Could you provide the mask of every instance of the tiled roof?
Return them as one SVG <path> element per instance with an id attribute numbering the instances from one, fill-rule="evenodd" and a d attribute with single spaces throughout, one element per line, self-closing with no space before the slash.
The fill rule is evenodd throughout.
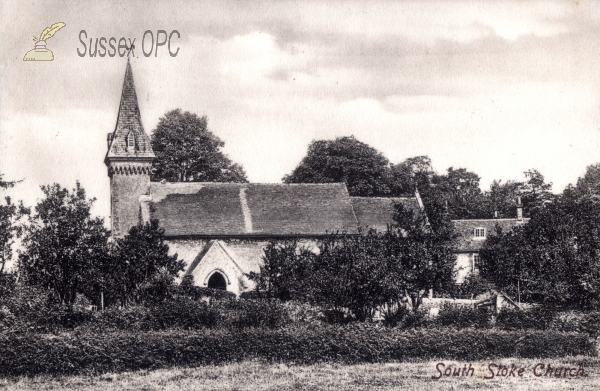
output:
<path id="1" fill-rule="evenodd" d="M 152 158 L 155 156 L 152 150 L 150 140 L 144 131 L 141 121 L 140 113 L 130 63 L 128 58 L 126 69 L 116 126 L 112 136 L 112 140 L 106 158 L 123 157 L 131 157 Z M 135 136 L 136 149 L 132 151 L 128 151 L 127 146 L 127 137 L 132 131 Z"/>
<path id="2" fill-rule="evenodd" d="M 399 202 L 403 204 L 406 209 L 411 210 L 415 213 L 420 213 L 420 208 L 417 199 L 413 197 L 382 198 L 366 197 L 351 197 L 353 207 L 359 225 L 364 228 L 372 228 L 380 232 L 386 231 L 388 224 L 393 224 L 394 205 Z"/>
<path id="3" fill-rule="evenodd" d="M 496 225 L 500 226 L 503 232 L 507 232 L 518 226 L 528 222 L 529 218 L 526 218 L 521 221 L 514 219 L 491 219 L 469 220 L 453 220 L 455 232 L 458 236 L 455 240 L 455 251 L 466 252 L 474 252 L 479 251 L 485 242 L 485 238 L 474 238 L 474 232 L 475 228 L 484 228 L 486 237 L 496 233 Z"/>
<path id="4" fill-rule="evenodd" d="M 203 236 L 207 237 L 238 236 L 278 236 L 293 235 L 316 236 L 338 231 L 343 231 L 353 234 L 357 233 L 357 222 L 345 184 L 341 183 L 327 184 L 252 184 L 226 183 L 180 183 L 170 184 L 152 183 L 150 189 L 152 199 L 151 217 L 159 220 L 167 236 Z"/>

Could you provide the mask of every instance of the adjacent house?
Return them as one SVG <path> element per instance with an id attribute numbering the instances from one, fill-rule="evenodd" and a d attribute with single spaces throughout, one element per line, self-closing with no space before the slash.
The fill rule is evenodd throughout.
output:
<path id="1" fill-rule="evenodd" d="M 495 233 L 497 224 L 501 228 L 503 232 L 507 232 L 511 230 L 515 227 L 526 223 L 529 219 L 523 218 L 522 207 L 520 197 L 518 197 L 516 218 L 512 219 L 484 219 L 462 220 L 453 220 L 455 231 L 458 236 L 456 240 L 455 251 L 457 258 L 457 283 L 462 283 L 470 273 L 478 273 L 481 262 L 479 252 L 488 236 Z"/>

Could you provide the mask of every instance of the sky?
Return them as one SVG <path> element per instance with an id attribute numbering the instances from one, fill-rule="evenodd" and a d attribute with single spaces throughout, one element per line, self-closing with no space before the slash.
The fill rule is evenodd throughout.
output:
<path id="1" fill-rule="evenodd" d="M 522 180 L 525 169 L 538 168 L 558 193 L 584 173 L 586 166 L 600 162 L 600 3 L 587 1 L 411 2 L 371 1 L 207 1 L 128 1 L 2 2 L 0 9 L 3 36 L 0 45 L 0 171 L 6 179 L 23 180 L 7 194 L 32 206 L 42 195 L 39 186 L 56 182 L 72 189 L 78 179 L 95 202 L 93 214 L 109 217 L 109 180 L 103 160 L 106 153 L 106 135 L 114 130 L 127 58 L 90 56 L 88 40 L 105 37 L 136 39 L 131 63 L 144 127 L 149 135 L 165 112 L 177 108 L 207 116 L 209 129 L 225 142 L 224 150 L 232 160 L 243 165 L 251 182 L 278 182 L 298 165 L 311 141 L 351 135 L 381 151 L 393 164 L 418 155 L 429 155 L 437 172 L 462 167 L 479 174 L 483 191 L 494 180 Z M 53 62 L 22 61 L 44 28 L 60 21 L 67 25 L 46 42 L 54 57 Z M 158 29 L 171 35 L 171 51 L 178 54 L 171 57 L 167 45 L 156 47 Z"/>

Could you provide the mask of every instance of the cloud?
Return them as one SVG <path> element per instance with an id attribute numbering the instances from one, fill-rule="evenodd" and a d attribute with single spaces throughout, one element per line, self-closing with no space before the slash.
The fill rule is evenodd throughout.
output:
<path id="1" fill-rule="evenodd" d="M 209 128 L 226 142 L 225 150 L 235 162 L 243 163 L 252 181 L 278 181 L 302 159 L 311 140 L 352 134 L 380 150 L 395 163 L 414 155 L 429 154 L 438 170 L 461 165 L 482 175 L 484 185 L 493 179 L 521 179 L 523 169 L 538 168 L 561 190 L 567 182 L 574 182 L 586 166 L 597 161 L 600 76 L 596 71 L 600 40 L 600 19 L 596 3 L 502 2 L 483 3 L 415 2 L 187 2 L 166 3 L 158 1 L 122 3 L 77 2 L 38 6 L 9 4 L 2 9 L 2 21 L 13 26 L 3 41 L 2 104 L 0 111 L 0 165 L 7 178 L 27 179 L 20 187 L 23 198 L 39 197 L 38 185 L 55 181 L 70 187 L 80 178 L 90 195 L 98 197 L 98 213 L 108 215 L 108 181 L 103 163 L 106 134 L 114 129 L 125 67 L 125 58 L 80 58 L 76 52 L 79 31 L 84 28 L 90 37 L 138 37 L 138 43 L 145 30 L 176 29 L 181 33 L 178 57 L 139 57 L 131 60 L 144 127 L 150 132 L 164 113 L 177 107 L 209 117 Z M 46 64 L 25 64 L 20 60 L 31 45 L 31 37 L 41 27 L 60 20 L 68 24 L 51 42 L 57 60 Z"/>

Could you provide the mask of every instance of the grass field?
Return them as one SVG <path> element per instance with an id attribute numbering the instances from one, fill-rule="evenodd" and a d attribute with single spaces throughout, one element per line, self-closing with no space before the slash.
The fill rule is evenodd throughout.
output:
<path id="1" fill-rule="evenodd" d="M 194 368 L 178 368 L 88 376 L 51 377 L 45 376 L 9 380 L 0 378 L 0 390 L 228 390 L 419 390 L 537 390 L 600 390 L 600 358 L 574 357 L 562 359 L 540 360 L 516 360 L 506 359 L 498 360 L 497 364 L 524 368 L 523 377 L 498 377 L 483 379 L 491 374 L 487 368 L 492 361 L 471 363 L 477 369 L 473 377 L 442 377 L 439 381 L 431 378 L 439 375 L 436 366 L 438 362 L 399 363 L 358 365 L 344 365 L 328 364 L 304 366 L 290 366 L 282 364 L 265 364 L 254 361 L 218 366 L 210 366 Z M 572 377 L 534 377 L 533 370 L 537 363 L 551 364 L 552 368 L 565 367 L 576 368 L 582 363 L 586 376 Z M 464 362 L 445 361 L 445 366 L 463 367 Z"/>

